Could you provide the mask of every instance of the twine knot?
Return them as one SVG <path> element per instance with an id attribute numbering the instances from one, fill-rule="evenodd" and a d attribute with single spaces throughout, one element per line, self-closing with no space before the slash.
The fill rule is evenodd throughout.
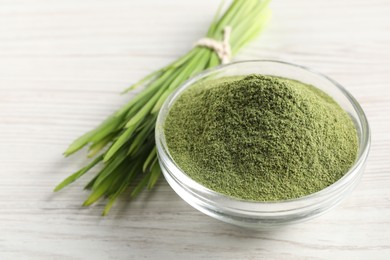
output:
<path id="1" fill-rule="evenodd" d="M 197 41 L 195 45 L 195 46 L 206 47 L 212 49 L 218 56 L 222 64 L 224 64 L 228 63 L 231 59 L 232 54 L 231 51 L 231 47 L 229 41 L 232 29 L 230 26 L 226 26 L 224 29 L 223 41 L 218 41 L 214 39 L 210 38 L 203 38 Z"/>

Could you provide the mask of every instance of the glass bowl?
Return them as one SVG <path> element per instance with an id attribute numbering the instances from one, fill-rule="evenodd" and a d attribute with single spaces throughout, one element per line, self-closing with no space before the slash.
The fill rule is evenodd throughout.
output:
<path id="1" fill-rule="evenodd" d="M 159 163 L 166 180 L 178 195 L 189 204 L 200 211 L 219 220 L 243 227 L 254 229 L 265 229 L 277 227 L 287 224 L 300 222 L 318 216 L 338 204 L 357 184 L 361 178 L 369 151 L 370 143 L 370 131 L 366 117 L 361 107 L 352 95 L 339 84 L 332 79 L 301 66 L 279 61 L 263 60 L 238 62 L 220 66 L 203 72 L 187 81 L 168 97 L 159 113 L 156 126 L 155 135 Z M 196 182 L 184 173 L 173 159 L 168 150 L 165 139 L 163 125 L 170 109 L 181 93 L 194 84 L 200 81 L 219 78 L 227 76 L 241 76 L 250 74 L 260 74 L 277 76 L 296 80 L 313 85 L 331 96 L 350 116 L 354 122 L 358 136 L 359 147 L 358 156 L 354 164 L 344 176 L 335 183 L 320 191 L 300 198 L 273 202 L 256 202 L 237 199 L 211 190 Z"/>

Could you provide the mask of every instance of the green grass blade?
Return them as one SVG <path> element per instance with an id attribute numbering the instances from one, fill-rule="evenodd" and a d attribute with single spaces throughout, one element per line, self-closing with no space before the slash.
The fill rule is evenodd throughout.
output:
<path id="1" fill-rule="evenodd" d="M 103 182 L 95 189 L 93 189 L 93 190 L 89 197 L 84 201 L 83 206 L 89 206 L 94 203 L 101 198 L 105 194 L 107 190 L 110 186 L 117 176 L 113 175 L 112 175 Z"/>
<path id="2" fill-rule="evenodd" d="M 130 139 L 132 135 L 135 130 L 136 126 L 133 127 L 129 128 L 128 128 L 121 134 L 117 140 L 113 143 L 109 149 L 105 154 L 104 158 L 104 162 L 106 162 L 111 159 L 114 154 Z"/>
<path id="3" fill-rule="evenodd" d="M 102 213 L 102 217 L 103 216 L 109 215 L 108 214 L 115 202 L 117 198 L 117 196 L 114 196 L 110 198 L 107 204 L 106 204 L 104 209 Z"/>
<path id="4" fill-rule="evenodd" d="M 216 12 L 206 35 L 209 37 L 211 37 L 214 33 L 216 27 L 224 5 L 225 5 L 225 0 L 223 0 L 219 5 L 217 10 Z"/>
<path id="5" fill-rule="evenodd" d="M 105 138 L 98 142 L 94 143 L 90 146 L 89 151 L 87 157 L 91 158 L 92 157 L 93 157 L 104 148 L 107 144 L 111 142 L 114 136 L 114 134 L 112 134 L 105 137 Z"/>
<path id="6" fill-rule="evenodd" d="M 95 132 L 96 131 L 92 131 L 85 133 L 85 134 L 78 138 L 73 142 L 72 142 L 64 153 L 65 156 L 68 156 L 76 152 L 81 149 L 90 142 L 91 137 L 92 137 Z"/>
<path id="7" fill-rule="evenodd" d="M 138 173 L 138 167 L 132 167 L 129 172 L 125 178 L 115 190 L 117 190 L 108 198 L 110 198 L 108 203 L 106 205 L 102 213 L 103 216 L 106 216 L 109 212 L 114 204 L 117 198 L 128 188 L 131 181 L 135 178 L 136 174 L 137 171 Z"/>
<path id="8" fill-rule="evenodd" d="M 130 195 L 130 196 L 134 198 L 135 197 L 146 187 L 149 181 L 151 174 L 150 172 L 141 177 L 141 179 L 138 184 L 134 189 Z"/>
<path id="9" fill-rule="evenodd" d="M 93 177 L 84 187 L 85 190 L 89 190 L 92 189 L 92 188 L 100 173 L 99 174 Z"/>
<path id="10" fill-rule="evenodd" d="M 151 134 L 154 134 L 154 124 L 150 124 L 146 126 L 135 136 L 128 150 L 127 155 L 131 155 L 141 148 L 141 147 Z M 154 119 L 150 119 L 150 122 L 154 122 L 155 121 L 155 117 Z"/>
<path id="11" fill-rule="evenodd" d="M 115 157 L 111 160 L 106 162 L 104 167 L 100 172 L 97 177 L 93 186 L 93 189 L 100 185 L 101 181 L 102 182 L 122 164 L 126 159 L 128 160 L 131 158 L 127 158 L 125 149 L 120 149 L 122 150 L 119 150 Z"/>
<path id="12" fill-rule="evenodd" d="M 157 151 L 156 147 L 153 147 L 153 150 L 150 152 L 143 165 L 142 171 L 145 173 L 150 166 L 151 166 L 153 161 L 157 158 Z"/>
<path id="13" fill-rule="evenodd" d="M 158 74 L 161 74 L 163 69 L 161 69 L 156 71 L 152 73 L 151 73 L 140 80 L 123 91 L 121 94 L 124 94 L 141 86 L 145 84 L 149 81 L 150 81 L 154 78 L 158 77 Z"/>
<path id="14" fill-rule="evenodd" d="M 153 98 L 152 98 L 144 105 L 142 109 L 138 111 L 138 113 L 131 118 L 127 123 L 125 126 L 127 128 L 132 128 L 137 125 L 148 115 L 155 104 L 159 98 L 164 92 L 164 88 L 160 88 L 160 90 L 155 94 Z"/>
<path id="15" fill-rule="evenodd" d="M 153 188 L 159 178 L 161 174 L 161 170 L 157 161 L 158 160 L 155 160 L 151 170 L 151 175 L 148 184 L 148 188 L 149 190 Z"/>
<path id="16" fill-rule="evenodd" d="M 76 180 L 82 176 L 97 164 L 103 159 L 103 156 L 101 155 L 93 160 L 92 162 L 75 173 L 65 179 L 59 184 L 55 187 L 54 191 L 56 192 L 60 190 Z"/>

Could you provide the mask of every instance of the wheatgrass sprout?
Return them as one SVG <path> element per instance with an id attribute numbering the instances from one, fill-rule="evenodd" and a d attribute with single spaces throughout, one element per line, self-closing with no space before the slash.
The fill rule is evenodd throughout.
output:
<path id="1" fill-rule="evenodd" d="M 66 157 L 89 145 L 89 157 L 95 157 L 90 163 L 60 183 L 55 189 L 56 192 L 78 179 L 99 163 L 103 166 L 85 187 L 92 191 L 83 205 L 88 206 L 94 203 L 103 197 L 107 197 L 108 201 L 102 215 L 107 214 L 115 201 L 127 188 L 131 187 L 131 197 L 135 197 L 146 187 L 151 189 L 161 174 L 157 159 L 154 136 L 154 131 L 157 115 L 165 99 L 178 87 L 189 78 L 206 69 L 219 65 L 220 61 L 215 51 L 205 47 L 197 46 L 177 60 L 163 68 L 147 76 L 126 90 L 125 93 L 137 87 L 143 87 L 143 90 L 122 107 L 94 129 L 75 140 L 64 153 Z M 260 33 L 270 16 L 269 0 L 233 0 L 222 15 L 224 4 L 221 5 L 205 37 L 214 39 L 219 41 L 223 39 L 224 29 L 229 26 L 232 30 L 229 41 L 233 55 Z"/>

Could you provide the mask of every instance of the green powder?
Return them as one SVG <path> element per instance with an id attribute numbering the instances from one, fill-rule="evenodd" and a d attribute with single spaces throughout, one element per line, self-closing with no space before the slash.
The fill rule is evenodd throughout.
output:
<path id="1" fill-rule="evenodd" d="M 332 98 L 317 88 L 297 81 L 270 76 L 251 75 L 244 77 L 231 77 L 199 83 L 184 92 L 177 100 L 169 111 L 164 127 L 167 147 L 176 164 L 192 179 L 217 192 L 242 199 L 260 201 L 275 201 L 296 198 L 316 192 L 334 183 L 344 175 L 355 161 L 358 149 L 358 142 L 356 130 L 350 117 Z"/>

